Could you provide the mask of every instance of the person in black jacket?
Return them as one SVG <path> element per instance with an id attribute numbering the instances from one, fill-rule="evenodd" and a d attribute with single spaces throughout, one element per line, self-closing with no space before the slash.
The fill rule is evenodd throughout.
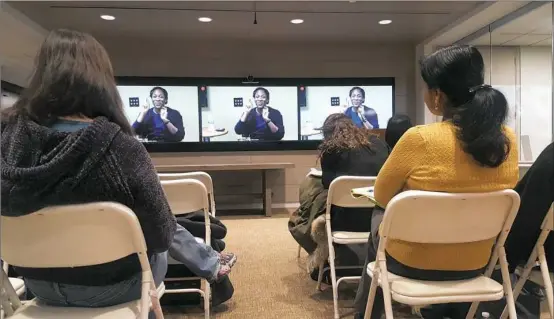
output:
<path id="1" fill-rule="evenodd" d="M 520 195 L 520 205 L 518 213 L 515 219 L 505 245 L 507 257 L 511 272 L 518 266 L 526 263 L 532 251 L 541 231 L 541 226 L 547 213 L 554 201 L 554 143 L 551 144 L 545 148 L 524 176 L 515 187 L 515 191 Z M 547 258 L 547 262 L 551 269 L 554 265 L 554 236 L 551 232 L 545 244 L 545 250 Z"/>
<path id="2" fill-rule="evenodd" d="M 407 115 L 400 114 L 396 114 L 389 119 L 385 133 L 385 140 L 391 151 L 405 132 L 413 126 L 410 119 Z"/>
<path id="3" fill-rule="evenodd" d="M 36 71 L 28 87 L 14 106 L 2 112 L 1 161 L 1 215 L 16 217 L 33 213 L 45 207 L 106 201 L 120 203 L 131 208 L 137 217 L 143 232 L 154 278 L 157 284 L 163 280 L 167 269 L 167 252 L 186 250 L 187 255 L 182 261 L 205 277 L 216 281 L 229 272 L 234 255 L 217 253 L 211 247 L 198 243 L 188 231 L 176 223 L 149 155 L 143 145 L 133 137 L 132 129 L 124 115 L 122 102 L 118 93 L 108 55 L 102 46 L 90 35 L 68 30 L 55 30 L 48 35 L 39 52 Z M 137 256 L 133 255 L 101 265 L 66 268 L 38 268 L 14 267 L 17 274 L 25 279 L 26 288 L 43 302 L 57 306 L 104 307 L 139 299 L 141 294 L 141 270 Z"/>
<path id="4" fill-rule="evenodd" d="M 328 189 L 331 183 L 335 178 L 346 175 L 355 176 L 376 176 L 388 157 L 389 151 L 387 145 L 375 135 L 370 133 L 368 129 L 356 127 L 349 117 L 343 114 L 332 114 L 325 121 L 322 128 L 324 138 L 319 148 L 319 155 L 322 171 L 322 181 L 324 188 Z M 353 208 L 341 209 L 334 207 L 332 211 L 333 217 L 333 226 L 337 231 L 345 227 L 352 231 L 368 231 L 370 225 L 369 220 L 370 213 L 363 214 L 364 209 Z"/>

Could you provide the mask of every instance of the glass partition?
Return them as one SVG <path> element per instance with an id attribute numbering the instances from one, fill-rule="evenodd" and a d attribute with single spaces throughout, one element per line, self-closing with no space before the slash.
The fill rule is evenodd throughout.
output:
<path id="1" fill-rule="evenodd" d="M 509 103 L 509 112 L 506 124 L 516 131 L 518 139 L 520 162 L 532 162 L 553 139 L 552 68 L 552 3 L 538 2 L 533 2 L 490 25 L 486 28 L 460 41 L 460 42 L 477 46 L 483 55 L 486 67 L 485 82 L 490 84 L 504 93 Z"/>

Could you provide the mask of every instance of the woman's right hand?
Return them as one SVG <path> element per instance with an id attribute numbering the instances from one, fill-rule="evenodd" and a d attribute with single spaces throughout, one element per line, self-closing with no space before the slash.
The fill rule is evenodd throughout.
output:
<path id="1" fill-rule="evenodd" d="M 249 99 L 247 103 L 245 103 L 243 112 L 240 119 L 241 122 L 246 122 L 246 119 L 251 110 L 255 109 L 253 108 L 254 104 L 252 100 L 253 99 Z"/>
<path id="2" fill-rule="evenodd" d="M 142 106 L 142 109 L 138 116 L 136 121 L 139 123 L 141 123 L 149 109 L 151 108 L 153 104 L 150 97 L 149 96 L 146 100 L 146 104 L 145 102 Z"/>

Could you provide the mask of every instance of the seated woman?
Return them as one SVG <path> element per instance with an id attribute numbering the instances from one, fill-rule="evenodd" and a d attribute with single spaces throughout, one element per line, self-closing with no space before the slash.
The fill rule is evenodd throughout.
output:
<path id="1" fill-rule="evenodd" d="M 411 128 L 401 137 L 378 175 L 374 193 L 378 202 L 385 206 L 397 194 L 405 190 L 418 190 L 448 192 L 452 193 L 496 191 L 513 188 L 518 180 L 518 156 L 515 133 L 504 125 L 507 113 L 507 101 L 502 93 L 484 83 L 484 61 L 478 50 L 471 46 L 452 46 L 439 50 L 421 61 L 421 76 L 426 83 L 425 102 L 431 113 L 443 117 L 443 122 Z M 388 270 L 393 273 L 410 278 L 426 280 L 454 280 L 472 278 L 480 275 L 488 263 L 495 238 L 478 242 L 440 245 L 426 244 L 412 244 L 408 242 L 390 241 L 386 248 Z M 356 298 L 357 318 L 363 318 L 371 280 L 364 269 Z M 378 225 L 373 224 L 368 247 L 368 263 L 374 259 L 378 243 Z M 384 308 L 382 290 L 378 289 L 371 317 L 379 319 Z M 375 209 L 372 222 L 382 219 L 382 210 Z"/>
<path id="2" fill-rule="evenodd" d="M 255 107 L 249 103 L 246 104 L 246 108 L 235 127 L 235 133 L 251 139 L 260 140 L 280 140 L 284 137 L 285 131 L 283 123 L 283 118 L 281 114 L 278 110 L 268 106 L 270 99 L 270 94 L 268 90 L 260 86 L 253 91 L 253 95 Z"/>
<path id="3" fill-rule="evenodd" d="M 185 133 L 182 116 L 177 110 L 167 107 L 168 99 L 168 91 L 161 87 L 153 87 L 150 92 L 149 98 L 132 126 L 136 134 L 140 137 L 150 140 L 168 142 L 179 142 L 183 140 Z M 151 100 L 153 105 L 149 105 Z"/>
<path id="4" fill-rule="evenodd" d="M 369 129 L 379 129 L 378 116 L 376 112 L 373 108 L 364 105 L 365 99 L 365 90 L 359 87 L 353 87 L 349 93 L 349 97 L 352 105 L 347 105 L 347 108 L 344 113 L 346 115 L 352 120 L 357 127 Z"/>
<path id="5" fill-rule="evenodd" d="M 332 114 L 325 121 L 322 127 L 322 131 L 324 138 L 319 148 L 319 155 L 322 171 L 322 185 L 324 189 L 328 190 L 333 180 L 341 176 L 377 176 L 389 153 L 387 145 L 368 130 L 364 128 L 358 128 L 345 114 Z M 345 208 L 333 206 L 331 213 L 333 230 L 343 230 L 364 232 L 369 231 L 370 226 L 371 210 L 364 208 Z M 320 265 L 321 258 L 326 259 L 328 251 L 326 246 L 327 242 L 324 227 L 325 223 L 324 214 L 315 219 L 311 228 L 312 235 L 318 246 L 309 264 L 313 267 Z M 320 205 L 325 208 L 326 195 Z"/>
<path id="6" fill-rule="evenodd" d="M 109 57 L 103 47 L 90 35 L 68 30 L 55 30 L 47 36 L 38 54 L 36 70 L 29 86 L 12 108 L 4 110 L 2 116 L 1 156 L 2 164 L 1 178 L 2 214 L 9 216 L 23 216 L 49 206 L 109 201 L 124 204 L 135 212 L 143 231 L 155 282 L 161 284 L 167 269 L 167 251 L 198 275 L 211 280 L 219 280 L 229 273 L 236 258 L 233 254 L 217 254 L 211 247 L 198 243 L 186 229 L 177 225 L 149 155 L 142 144 L 134 138 L 132 130 L 124 114 L 122 102 L 117 90 Z M 141 294 L 141 269 L 135 254 L 122 259 L 100 265 L 69 268 L 42 269 L 15 267 L 15 271 L 25 279 L 26 287 L 40 300 L 57 306 L 104 307 L 139 299 Z"/>
<path id="7" fill-rule="evenodd" d="M 385 133 L 385 140 L 391 151 L 402 136 L 405 132 L 413 126 L 410 119 L 407 115 L 399 114 L 394 115 L 389 119 Z"/>

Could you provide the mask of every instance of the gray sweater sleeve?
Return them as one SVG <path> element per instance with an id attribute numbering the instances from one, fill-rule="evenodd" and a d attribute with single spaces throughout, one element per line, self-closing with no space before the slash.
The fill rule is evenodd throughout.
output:
<path id="1" fill-rule="evenodd" d="M 133 204 L 131 208 L 135 213 L 141 225 L 145 238 L 149 254 L 167 251 L 172 241 L 176 228 L 176 221 L 171 211 L 150 156 L 142 144 L 129 136 L 125 136 L 122 142 L 129 151 L 122 159 L 121 167 L 124 171 L 133 199 Z"/>

